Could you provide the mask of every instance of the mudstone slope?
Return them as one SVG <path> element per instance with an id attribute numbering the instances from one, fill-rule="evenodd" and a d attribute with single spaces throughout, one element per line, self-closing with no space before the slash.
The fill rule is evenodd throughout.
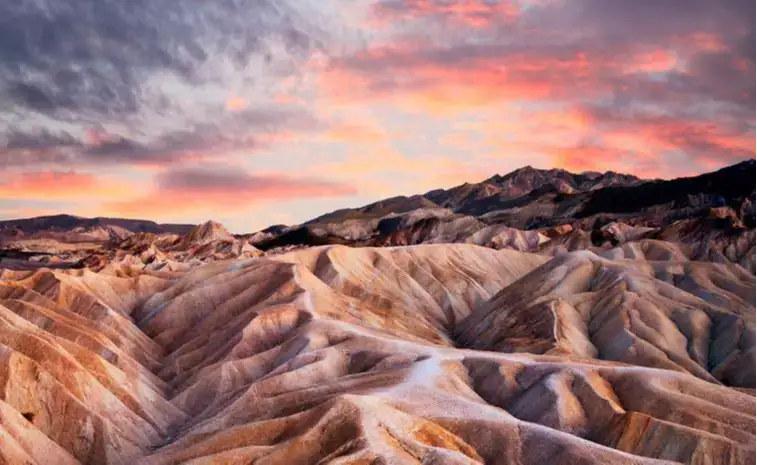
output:
<path id="1" fill-rule="evenodd" d="M 384 248 L 316 247 L 277 255 L 216 262 L 181 270 L 155 270 L 114 263 L 100 270 L 63 270 L 3 271 L 0 277 L 0 322 L 2 446 L 0 456 L 7 463 L 167 464 L 182 463 L 392 464 L 687 463 L 755 463 L 754 341 L 754 276 L 738 265 L 684 260 L 629 260 L 616 250 L 601 256 L 589 251 L 565 252 L 553 257 L 461 243 Z"/>
<path id="2" fill-rule="evenodd" d="M 386 200 L 358 209 L 338 211 L 299 226 L 278 225 L 250 235 L 233 235 L 215 221 L 170 231 L 133 219 L 129 224 L 64 216 L 9 222 L 3 230 L 0 278 L 0 463 L 19 464 L 539 464 L 664 464 L 755 464 L 755 288 L 754 163 L 747 162 L 699 177 L 670 181 L 647 181 L 615 173 L 582 173 L 526 168 L 473 185 Z"/>

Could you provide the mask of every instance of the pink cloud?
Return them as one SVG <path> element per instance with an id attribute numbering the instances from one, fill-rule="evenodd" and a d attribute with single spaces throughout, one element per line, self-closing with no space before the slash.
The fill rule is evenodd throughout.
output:
<path id="1" fill-rule="evenodd" d="M 156 176 L 153 188 L 147 195 L 107 203 L 103 206 L 110 212 L 123 215 L 138 215 L 150 216 L 180 212 L 190 213 L 205 212 L 228 213 L 247 206 L 275 201 L 288 201 L 303 199 L 351 196 L 357 194 L 357 189 L 347 184 L 308 177 L 300 178 L 278 173 L 251 174 L 243 170 L 224 167 L 204 167 L 182 168 L 162 172 Z"/>

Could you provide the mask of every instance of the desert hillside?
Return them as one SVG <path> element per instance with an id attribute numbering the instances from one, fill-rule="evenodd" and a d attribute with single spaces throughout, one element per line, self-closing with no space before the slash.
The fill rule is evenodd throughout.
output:
<path id="1" fill-rule="evenodd" d="M 439 244 L 383 248 L 315 247 L 267 257 L 253 257 L 173 270 L 110 264 L 101 269 L 5 271 L 0 276 L 2 367 L 2 458 L 5 463 L 167 464 L 184 463 L 398 464 L 687 463 L 755 463 L 755 375 L 754 276 L 739 265 L 692 261 L 680 256 L 628 257 L 622 247 L 600 255 L 589 251 L 563 252 L 554 257 L 466 244 Z"/>
<path id="2" fill-rule="evenodd" d="M 755 0 L 0 0 L 0 465 L 757 465 L 757 201 Z"/>
<path id="3" fill-rule="evenodd" d="M 667 181 L 648 181 L 615 173 L 583 173 L 527 168 L 482 182 L 335 212 L 298 226 L 274 226 L 253 234 L 235 235 L 213 220 L 190 228 L 133 220 L 87 219 L 63 216 L 5 222 L 0 235 L 0 382 L 0 464 L 445 464 L 646 463 L 755 464 L 755 286 L 754 163 L 747 162 L 699 177 Z"/>

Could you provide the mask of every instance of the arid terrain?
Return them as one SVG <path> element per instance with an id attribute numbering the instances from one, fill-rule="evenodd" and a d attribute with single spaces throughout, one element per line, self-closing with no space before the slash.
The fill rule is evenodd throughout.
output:
<path id="1" fill-rule="evenodd" d="M 277 225 L 252 234 L 233 235 L 220 224 L 164 225 L 143 221 L 61 215 L 0 222 L 0 463 L 17 464 L 443 464 L 755 464 L 755 164 L 752 160 L 693 178 L 650 181 L 616 173 L 575 173 L 527 168 L 479 182 L 334 212 L 300 225 Z"/>

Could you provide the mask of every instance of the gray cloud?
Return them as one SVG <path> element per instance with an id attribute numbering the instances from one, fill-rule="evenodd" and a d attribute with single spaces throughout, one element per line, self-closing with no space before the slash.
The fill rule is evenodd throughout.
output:
<path id="1" fill-rule="evenodd" d="M 291 124 L 303 128 L 311 127 L 312 117 L 305 112 L 283 116 L 265 100 L 265 91 L 275 83 L 297 71 L 298 65 L 311 51 L 326 49 L 332 37 L 330 25 L 311 0 L 226 0 L 189 2 L 182 0 L 68 0 L 44 0 L 0 3 L 0 103 L 0 141 L 13 142 L 0 147 L 0 165 L 19 165 L 59 160 L 128 162 L 132 160 L 173 159 L 177 150 L 188 150 L 190 141 L 198 147 L 237 137 L 241 146 L 258 132 L 275 130 L 273 126 Z M 93 127 L 103 127 L 115 134 L 114 139 L 88 148 L 85 133 Z M 224 100 L 239 92 L 250 102 L 251 109 L 231 115 L 224 107 Z M 61 125 L 68 127 L 67 140 L 57 145 L 46 136 L 58 132 Z"/>
<path id="2" fill-rule="evenodd" d="M 28 107 L 33 110 L 42 112 L 55 110 L 60 105 L 56 102 L 45 92 L 35 85 L 20 82 L 16 83 L 12 83 L 8 86 L 7 95 L 9 99 L 19 105 Z"/>
<path id="3" fill-rule="evenodd" d="M 79 105 L 81 110 L 96 113 L 135 112 L 140 104 L 140 85 L 153 73 L 169 73 L 192 84 L 200 84 L 214 75 L 203 68 L 211 56 L 221 53 L 238 70 L 244 69 L 253 60 L 270 53 L 269 44 L 280 43 L 289 54 L 298 55 L 318 46 L 320 30 L 306 30 L 307 24 L 288 3 L 265 0 L 202 2 L 131 0 L 127 2 L 112 0 L 74 0 L 63 2 L 48 0 L 39 2 L 3 2 L 0 11 L 0 68 L 7 93 L 16 98 L 18 104 L 40 112 Z"/>
<path id="4" fill-rule="evenodd" d="M 621 0 L 580 0 L 565 3 L 563 10 L 576 9 L 581 26 L 586 32 L 600 35 L 608 39 L 615 38 L 624 41 L 634 38 L 640 41 L 648 41 L 655 43 L 673 36 L 685 35 L 694 31 L 716 34 L 728 39 L 733 38 L 739 39 L 754 29 L 755 3 L 738 0 L 722 0 L 715 2 L 708 0 L 644 0 L 632 2 Z"/>
<path id="5" fill-rule="evenodd" d="M 177 130 L 166 130 L 154 136 L 145 138 L 135 138 L 117 134 L 110 134 L 101 127 L 92 128 L 99 132 L 101 140 L 89 140 L 88 136 L 76 137 L 64 131 L 55 132 L 44 128 L 33 128 L 28 131 L 9 128 L 4 136 L 0 133 L 0 167 L 30 167 L 39 165 L 84 164 L 104 165 L 121 164 L 133 164 L 166 165 L 207 155 L 206 151 L 221 155 L 224 151 L 243 150 L 255 150 L 267 146 L 264 136 L 284 130 L 298 132 L 311 131 L 324 128 L 324 123 L 304 109 L 276 108 L 261 109 L 251 109 L 219 116 L 217 121 L 198 124 Z"/>
<path id="6" fill-rule="evenodd" d="M 79 145 L 79 141 L 68 133 L 62 132 L 54 133 L 46 129 L 42 129 L 31 132 L 25 132 L 9 129 L 5 135 L 5 143 L 0 145 L 0 151 L 4 149 L 12 150 L 19 149 L 48 149 L 62 147 L 75 147 Z"/>
<path id="7" fill-rule="evenodd" d="M 212 193 L 244 196 L 257 195 L 264 197 L 277 197 L 332 196 L 351 195 L 356 193 L 355 188 L 344 184 L 315 178 L 286 176 L 278 174 L 255 174 L 236 168 L 208 164 L 199 166 L 170 169 L 156 176 L 157 187 L 162 192 L 186 192 L 190 191 L 197 195 Z"/>

